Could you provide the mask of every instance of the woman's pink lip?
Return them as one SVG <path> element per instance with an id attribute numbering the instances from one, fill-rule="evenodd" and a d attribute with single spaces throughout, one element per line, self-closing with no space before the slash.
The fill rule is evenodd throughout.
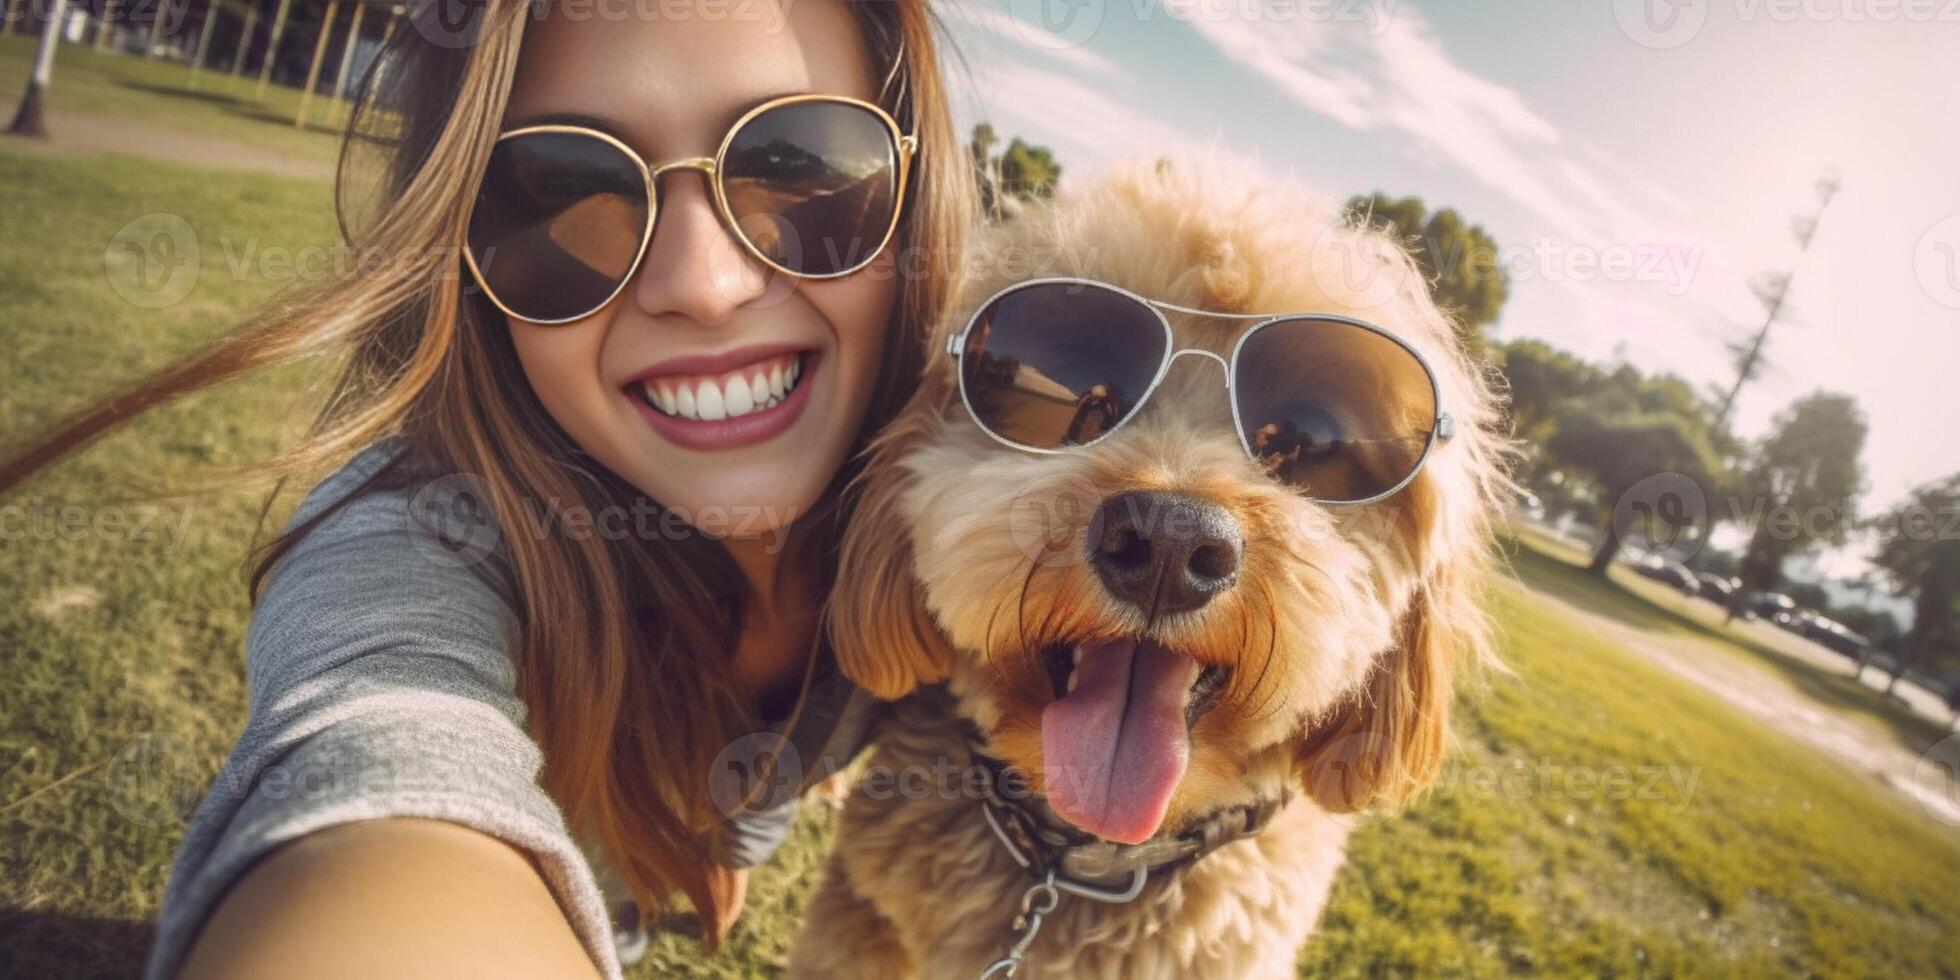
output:
<path id="1" fill-rule="evenodd" d="M 735 418 L 713 421 L 693 420 L 668 416 L 646 403 L 637 392 L 638 384 L 631 385 L 624 394 L 658 435 L 681 448 L 708 451 L 738 448 L 766 441 L 789 428 L 801 416 L 822 359 L 813 351 L 804 360 L 798 384 L 778 406 Z"/>
<path id="2" fill-rule="evenodd" d="M 659 362 L 631 375 L 624 383 L 630 387 L 641 381 L 670 375 L 720 375 L 777 356 L 802 352 L 810 348 L 806 345 L 791 343 L 772 343 L 746 346 L 715 354 L 682 356 Z"/>

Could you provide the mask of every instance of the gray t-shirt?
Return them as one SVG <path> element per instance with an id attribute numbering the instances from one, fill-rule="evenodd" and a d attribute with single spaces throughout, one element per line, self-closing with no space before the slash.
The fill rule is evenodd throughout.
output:
<path id="1" fill-rule="evenodd" d="M 444 819 L 488 833 L 529 852 L 591 957 L 608 978 L 621 974 L 601 883 L 616 880 L 569 835 L 562 813 L 537 782 L 543 755 L 526 731 L 513 658 L 519 625 L 495 535 L 477 527 L 430 527 L 447 509 L 436 504 L 467 490 L 465 477 L 450 477 L 406 489 L 371 489 L 327 518 L 285 556 L 265 586 L 248 631 L 246 666 L 251 709 L 245 729 L 187 830 L 170 882 L 145 976 L 159 980 L 174 976 L 206 919 L 239 876 L 275 847 L 322 828 L 380 816 Z M 795 791 L 843 765 L 862 743 L 873 701 L 833 670 L 823 672 L 789 740 L 800 754 Z M 793 820 L 797 793 L 788 791 L 731 818 L 721 863 L 744 868 L 773 854 Z M 292 519 L 297 525 L 361 489 L 401 448 L 391 440 L 367 449 L 311 492 Z"/>

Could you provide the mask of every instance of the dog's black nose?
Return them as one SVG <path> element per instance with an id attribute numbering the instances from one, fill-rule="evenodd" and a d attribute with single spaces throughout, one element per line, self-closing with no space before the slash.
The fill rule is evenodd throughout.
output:
<path id="1" fill-rule="evenodd" d="M 1191 496 L 1166 492 L 1131 491 L 1105 498 L 1092 521 L 1088 538 L 1089 558 L 1106 587 L 1117 598 L 1133 604 L 1148 614 L 1180 612 L 1198 608 L 1235 583 L 1243 551 L 1243 536 L 1237 523 L 1223 507 Z"/>

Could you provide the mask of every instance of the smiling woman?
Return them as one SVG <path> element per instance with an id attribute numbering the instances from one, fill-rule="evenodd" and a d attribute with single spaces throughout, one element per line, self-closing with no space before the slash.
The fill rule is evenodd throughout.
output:
<path id="1" fill-rule="evenodd" d="M 270 309 L 260 322 L 57 427 L 0 467 L 1 491 L 145 409 L 257 367 L 330 352 L 347 364 L 310 439 L 268 465 L 289 476 L 337 465 L 258 561 L 247 659 L 253 714 L 183 843 L 150 963 L 151 976 L 266 975 L 305 962 L 317 976 L 464 972 L 483 977 L 618 973 L 616 943 L 682 893 L 700 913 L 710 945 L 741 911 L 745 869 L 774 850 L 795 796 L 758 801 L 709 781 L 719 753 L 754 731 L 799 750 L 810 782 L 857 750 L 866 697 L 839 674 L 816 626 L 851 503 L 852 459 L 912 391 L 923 335 L 947 301 L 942 257 L 957 248 L 973 199 L 939 84 L 933 22 L 923 2 L 774 4 L 748 18 L 674 3 L 595 9 L 507 0 L 448 10 L 429 4 L 393 40 L 350 128 L 337 193 L 350 246 L 399 257 L 386 276 L 352 275 Z M 362 181 L 361 162 L 377 147 L 386 155 L 377 193 Z"/>

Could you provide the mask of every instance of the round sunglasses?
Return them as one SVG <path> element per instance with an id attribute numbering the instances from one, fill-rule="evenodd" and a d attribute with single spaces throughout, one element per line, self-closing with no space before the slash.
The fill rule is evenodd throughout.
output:
<path id="1" fill-rule="evenodd" d="M 464 253 L 468 268 L 491 301 L 511 317 L 542 325 L 579 320 L 605 307 L 624 287 L 645 256 L 657 219 L 660 177 L 676 170 L 702 172 L 722 222 L 748 253 L 771 269 L 802 279 L 826 279 L 848 275 L 871 263 L 896 231 L 917 138 L 900 132 L 897 122 L 879 105 L 844 96 L 806 93 L 768 100 L 748 110 L 729 128 L 715 154 L 650 165 L 620 138 L 582 125 L 544 124 L 503 132 L 494 146 L 471 214 Z"/>
<path id="2" fill-rule="evenodd" d="M 1366 321 L 1324 313 L 1244 314 L 1211 312 L 1153 300 L 1105 282 L 1058 276 L 1012 284 L 982 303 L 963 330 L 949 340 L 947 352 L 958 361 L 960 396 L 969 415 L 986 434 L 1011 447 L 1035 453 L 1063 452 L 1101 442 L 1132 420 L 1182 355 L 1214 360 L 1224 368 L 1235 428 L 1246 454 L 1275 478 L 1321 504 L 1365 504 L 1389 497 L 1412 481 L 1437 442 L 1451 438 L 1455 422 L 1441 407 L 1440 386 L 1426 359 L 1405 341 Z M 1240 335 L 1228 358 L 1203 348 L 1177 348 L 1166 310 L 1203 317 L 1257 321 Z"/>

